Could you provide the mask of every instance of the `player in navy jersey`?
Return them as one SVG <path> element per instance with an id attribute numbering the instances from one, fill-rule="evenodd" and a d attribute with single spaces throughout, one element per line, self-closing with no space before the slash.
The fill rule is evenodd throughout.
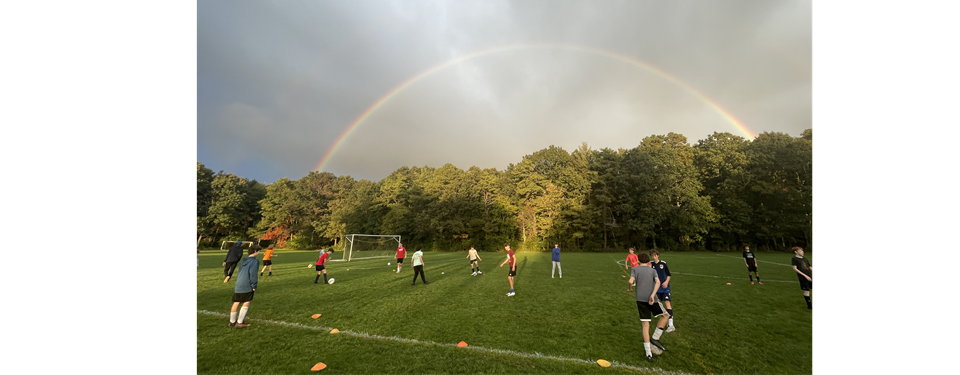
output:
<path id="1" fill-rule="evenodd" d="M 763 285 L 760 279 L 757 268 L 757 261 L 754 253 L 750 250 L 749 246 L 745 246 L 744 249 L 743 256 L 745 264 L 748 269 L 748 276 L 752 285 L 754 284 L 753 277 L 756 276 L 757 282 L 761 285 Z"/>
<path id="2" fill-rule="evenodd" d="M 666 262 L 659 259 L 659 252 L 656 250 L 651 250 L 652 261 L 650 263 L 652 268 L 656 269 L 660 283 L 657 293 L 658 298 L 665 306 L 666 310 L 669 315 L 669 320 L 666 332 L 671 332 L 675 331 L 674 322 L 674 315 L 671 304 L 671 297 L 670 286 L 671 274 Z"/>
<path id="3" fill-rule="evenodd" d="M 792 267 L 797 274 L 801 289 L 808 308 L 812 310 L 812 304 L 810 296 L 810 292 L 812 289 L 812 264 L 804 256 L 804 252 L 802 248 L 796 246 L 791 249 L 795 252 L 795 257 L 791 259 Z"/>

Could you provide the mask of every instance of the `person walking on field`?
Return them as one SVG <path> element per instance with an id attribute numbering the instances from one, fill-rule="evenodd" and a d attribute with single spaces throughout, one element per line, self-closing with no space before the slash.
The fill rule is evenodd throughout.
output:
<path id="1" fill-rule="evenodd" d="M 398 246 L 396 255 L 397 259 L 397 273 L 400 273 L 405 256 L 406 251 L 402 244 L 403 243 L 399 243 L 399 248 Z"/>
<path id="2" fill-rule="evenodd" d="M 753 277 L 756 276 L 757 282 L 759 285 L 763 285 L 760 279 L 757 269 L 757 263 L 756 259 L 755 254 L 751 251 L 749 246 L 745 246 L 744 249 L 743 256 L 745 264 L 748 269 L 748 276 L 750 280 L 751 285 L 754 285 Z"/>
<path id="3" fill-rule="evenodd" d="M 643 343 L 647 360 L 652 361 L 652 351 L 651 344 L 655 346 L 662 351 L 666 351 L 665 347 L 660 343 L 659 339 L 664 332 L 669 316 L 656 296 L 660 281 L 656 272 L 650 265 L 650 259 L 647 253 L 639 254 L 639 265 L 632 268 L 629 284 L 636 282 L 636 301 L 642 328 Z M 653 316 L 660 316 L 655 331 L 651 338 L 649 332 L 649 325 Z"/>
<path id="4" fill-rule="evenodd" d="M 803 295 L 809 310 L 812 310 L 812 304 L 810 296 L 810 292 L 812 289 L 812 265 L 804 256 L 804 252 L 802 248 L 796 246 L 792 248 L 795 254 L 795 257 L 791 259 L 793 270 L 797 273 Z"/>
<path id="5" fill-rule="evenodd" d="M 230 311 L 229 326 L 241 328 L 249 326 L 251 324 L 243 323 L 257 287 L 258 278 L 257 271 L 259 264 L 257 256 L 261 247 L 253 243 L 248 250 L 248 256 L 241 263 L 235 288 L 235 292 L 232 299 L 233 303 Z M 240 308 L 238 313 L 238 306 Z"/>
<path id="6" fill-rule="evenodd" d="M 511 248 L 508 242 L 504 242 L 504 247 L 507 252 L 507 259 L 501 263 L 499 267 L 503 267 L 503 265 L 509 262 L 510 266 L 510 270 L 508 274 L 508 279 L 510 286 L 510 290 L 507 294 L 508 297 L 515 295 L 514 286 L 514 278 L 516 275 L 516 261 L 515 252 Z"/>
<path id="7" fill-rule="evenodd" d="M 633 247 L 628 249 L 629 253 L 626 259 L 625 265 L 628 272 L 634 267 L 637 267 L 640 263 Z M 635 284 L 631 281 L 628 285 L 628 292 L 633 292 L 632 286 Z"/>
<path id="8" fill-rule="evenodd" d="M 424 264 L 422 258 L 422 247 L 418 247 L 416 251 L 412 256 L 413 263 L 415 272 L 412 285 L 416 285 L 416 280 L 418 275 L 419 275 L 424 285 L 428 285 L 430 283 L 425 280 L 425 275 L 423 269 Z"/>
<path id="9" fill-rule="evenodd" d="M 482 260 L 473 246 L 469 249 L 467 257 L 470 261 L 472 276 L 476 276 L 480 271 L 478 260 L 482 262 Z"/>
<path id="10" fill-rule="evenodd" d="M 262 276 L 264 271 L 269 267 L 269 271 L 268 276 L 272 276 L 272 257 L 277 255 L 273 254 L 274 252 L 274 244 L 270 244 L 264 254 L 263 259 L 263 270 L 262 268 L 259 275 Z"/>
<path id="11" fill-rule="evenodd" d="M 668 326 L 665 332 L 669 333 L 675 331 L 674 322 L 674 313 L 671 304 L 671 292 L 670 288 L 671 274 L 666 262 L 660 260 L 658 251 L 655 249 L 650 252 L 652 258 L 651 262 L 651 266 L 657 273 L 660 284 L 658 287 L 657 297 L 662 303 L 664 305 L 669 316 Z"/>

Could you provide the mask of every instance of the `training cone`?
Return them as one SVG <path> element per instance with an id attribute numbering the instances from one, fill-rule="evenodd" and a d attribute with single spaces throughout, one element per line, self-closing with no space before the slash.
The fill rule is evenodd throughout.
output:
<path id="1" fill-rule="evenodd" d="M 621 275 L 622 279 L 623 278 L 627 277 L 625 275 Z"/>
<path id="2" fill-rule="evenodd" d="M 335 334 L 341 332 L 337 329 L 335 328 L 330 331 L 330 334 Z"/>
<path id="3" fill-rule="evenodd" d="M 728 282 L 728 283 L 725 284 L 727 285 L 732 285 L 732 284 Z"/>
<path id="4" fill-rule="evenodd" d="M 602 359 L 600 359 L 596 362 L 602 367 L 610 367 L 611 363 L 607 361 Z"/>
<path id="5" fill-rule="evenodd" d="M 325 364 L 321 362 L 316 363 L 311 369 L 311 371 L 318 371 L 322 370 L 326 368 L 326 364 Z"/>
<path id="6" fill-rule="evenodd" d="M 462 341 L 457 344 L 458 347 L 466 347 L 469 345 L 464 341 Z"/>
<path id="7" fill-rule="evenodd" d="M 320 315 L 322 314 L 313 314 L 311 317 L 314 319 L 316 319 L 322 316 Z"/>

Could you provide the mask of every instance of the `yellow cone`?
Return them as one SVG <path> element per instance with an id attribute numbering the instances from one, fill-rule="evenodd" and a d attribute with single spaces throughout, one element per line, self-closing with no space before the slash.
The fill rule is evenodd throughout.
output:
<path id="1" fill-rule="evenodd" d="M 602 359 L 600 359 L 596 362 L 602 367 L 609 367 L 611 366 L 610 362 L 607 361 Z"/>
<path id="2" fill-rule="evenodd" d="M 341 332 L 338 329 L 334 328 L 334 329 L 330 331 L 330 334 L 335 334 Z"/>

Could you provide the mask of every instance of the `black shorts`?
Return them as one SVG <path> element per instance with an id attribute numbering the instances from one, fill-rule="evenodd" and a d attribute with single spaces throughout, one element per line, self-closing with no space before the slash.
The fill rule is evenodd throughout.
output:
<path id="1" fill-rule="evenodd" d="M 668 293 L 657 293 L 657 299 L 661 301 L 669 301 L 671 300 L 669 291 Z"/>
<path id="2" fill-rule="evenodd" d="M 508 276 L 516 276 L 516 269 L 515 267 L 511 267 L 511 269 L 509 273 L 508 272 Z"/>
<path id="3" fill-rule="evenodd" d="M 748 264 L 748 272 L 757 272 L 757 269 L 756 264 Z"/>
<path id="4" fill-rule="evenodd" d="M 404 259 L 405 258 L 397 258 L 397 262 L 398 264 L 402 264 Z"/>
<path id="5" fill-rule="evenodd" d="M 323 265 L 316 265 L 315 267 L 317 272 L 324 270 L 325 268 L 325 266 Z"/>
<path id="6" fill-rule="evenodd" d="M 468 262 L 472 265 L 477 264 L 478 260 L 477 259 L 473 259 Z"/>
<path id="7" fill-rule="evenodd" d="M 808 281 L 806 278 L 801 275 L 798 274 L 798 278 L 800 283 L 800 289 L 804 291 L 808 291 L 812 290 L 812 281 Z"/>
<path id="8" fill-rule="evenodd" d="M 252 292 L 244 293 L 234 293 L 233 296 L 233 302 L 237 303 L 243 303 L 248 302 L 253 300 L 255 291 L 250 291 Z"/>
<path id="9" fill-rule="evenodd" d="M 659 300 L 655 298 L 654 304 L 649 304 L 644 301 L 636 301 L 639 315 L 641 321 L 651 321 L 652 317 L 661 315 L 666 314 L 665 310 Z"/>
<path id="10" fill-rule="evenodd" d="M 267 266 L 272 265 L 272 261 L 270 260 L 264 260 L 263 263 L 264 266 Z"/>

